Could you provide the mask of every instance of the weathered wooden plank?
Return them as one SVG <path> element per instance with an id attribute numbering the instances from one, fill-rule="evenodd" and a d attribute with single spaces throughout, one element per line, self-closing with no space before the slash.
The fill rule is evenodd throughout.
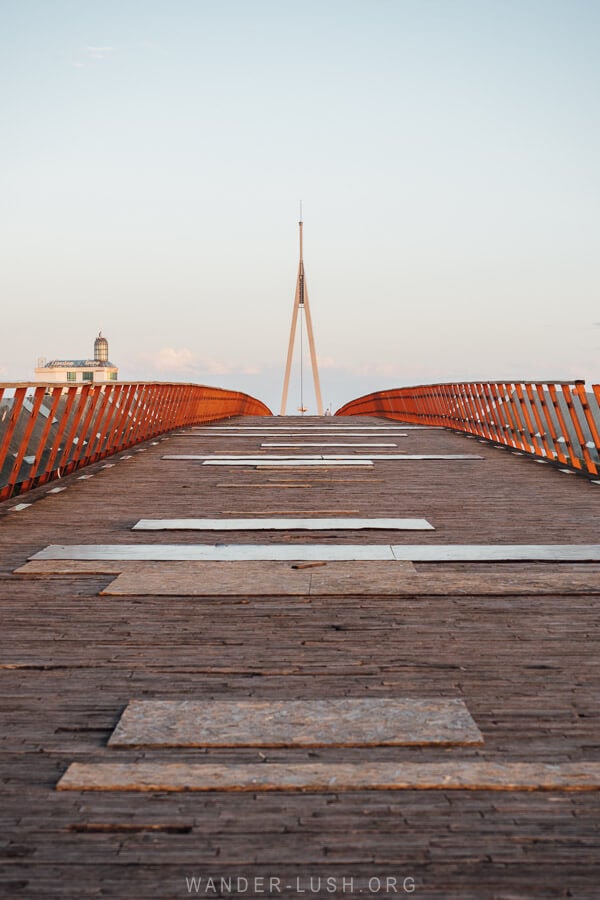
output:
<path id="1" fill-rule="evenodd" d="M 479 595 L 488 597 L 598 594 L 598 576 L 594 573 L 587 574 L 560 573 L 529 575 L 476 574 L 444 573 L 439 576 L 416 574 L 412 562 L 368 561 L 321 562 L 313 566 L 309 563 L 250 562 L 196 563 L 193 569 L 189 563 L 134 563 L 101 591 L 103 596 L 129 596 L 133 595 L 195 597 L 231 596 L 235 597 L 304 596 L 374 596 L 409 597 Z M 60 569 L 62 561 L 39 561 L 28 565 L 46 564 L 55 570 Z M 309 569 L 311 577 L 300 580 L 293 572 Z M 98 568 L 105 571 L 100 560 Z"/>
<path id="2" fill-rule="evenodd" d="M 257 747 L 297 747 L 425 745 L 429 744 L 462 745 L 483 744 L 483 738 L 462 700 L 453 698 L 434 699 L 408 698 L 345 698 L 321 700 L 130 701 L 108 743 L 112 747 L 148 746 Z"/>
<path id="3" fill-rule="evenodd" d="M 57 784 L 57 790 L 200 791 L 260 791 L 279 790 L 290 791 L 409 790 L 439 790 L 576 791 L 581 790 L 600 791 L 600 763 L 564 763 L 560 765 L 448 761 L 443 763 L 361 764 L 311 764 L 295 766 L 268 764 L 230 766 L 186 763 L 73 763 Z"/>

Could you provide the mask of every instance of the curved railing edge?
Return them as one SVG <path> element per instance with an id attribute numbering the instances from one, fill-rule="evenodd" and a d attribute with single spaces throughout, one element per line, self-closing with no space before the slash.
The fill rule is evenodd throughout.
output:
<path id="1" fill-rule="evenodd" d="M 448 428 L 463 433 L 467 433 L 498 446 L 508 447 L 589 477 L 597 477 L 600 469 L 600 385 L 592 385 L 588 391 L 583 380 L 552 381 L 456 382 L 393 388 L 364 395 L 345 404 L 336 411 L 335 416 L 378 416 L 404 422 Z"/>
<path id="2" fill-rule="evenodd" d="M 269 416 L 273 413 L 263 402 L 246 393 L 202 385 L 176 382 L 136 381 L 80 384 L 27 382 L 0 383 L 0 501 L 25 492 L 176 428 L 203 424 L 242 415 Z"/>

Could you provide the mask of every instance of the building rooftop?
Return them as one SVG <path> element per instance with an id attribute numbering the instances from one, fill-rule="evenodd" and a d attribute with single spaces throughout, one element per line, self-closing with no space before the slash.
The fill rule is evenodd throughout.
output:
<path id="1" fill-rule="evenodd" d="M 116 365 L 109 361 L 108 360 L 104 361 L 96 359 L 87 359 L 65 360 L 56 359 L 48 362 L 42 368 L 110 368 L 108 367 L 116 368 Z"/>

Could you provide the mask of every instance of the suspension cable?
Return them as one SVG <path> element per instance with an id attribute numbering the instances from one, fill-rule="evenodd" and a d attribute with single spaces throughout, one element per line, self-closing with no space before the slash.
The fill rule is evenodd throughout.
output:
<path id="1" fill-rule="evenodd" d="M 301 415 L 304 415 L 303 386 L 303 332 L 304 310 L 302 305 L 300 308 L 300 407 Z"/>

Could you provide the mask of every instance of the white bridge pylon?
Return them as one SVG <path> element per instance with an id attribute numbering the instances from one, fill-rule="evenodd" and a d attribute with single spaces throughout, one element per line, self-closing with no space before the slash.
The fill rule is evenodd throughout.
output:
<path id="1" fill-rule="evenodd" d="M 318 416 L 323 416 L 323 408 L 317 360 L 309 301 L 308 292 L 306 285 L 303 256 L 303 231 L 302 210 L 300 210 L 299 233 L 299 263 L 290 335 L 283 387 L 280 415 L 286 415 L 287 400 L 299 311 L 303 311 L 305 318 L 310 354 L 317 411 Z M 299 411 L 304 412 L 304 407 Z"/>

